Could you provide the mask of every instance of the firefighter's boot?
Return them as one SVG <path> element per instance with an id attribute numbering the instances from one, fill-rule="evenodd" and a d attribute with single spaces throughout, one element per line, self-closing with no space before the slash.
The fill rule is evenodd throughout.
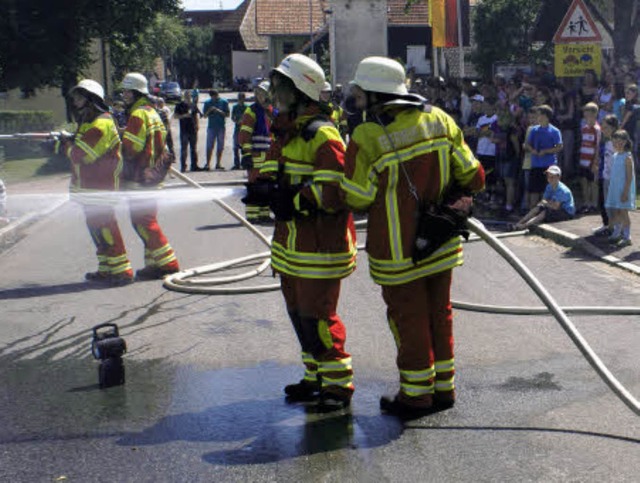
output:
<path id="1" fill-rule="evenodd" d="M 165 276 L 173 274 L 178 272 L 180 270 L 178 268 L 174 268 L 164 269 L 158 267 L 152 266 L 147 266 L 136 271 L 135 280 L 145 281 L 143 280 L 162 280 Z"/>
<path id="2" fill-rule="evenodd" d="M 110 277 L 108 272 L 99 270 L 94 272 L 87 272 L 84 276 L 86 281 L 100 283 L 105 283 L 105 284 L 109 283 Z"/>
<path id="3" fill-rule="evenodd" d="M 285 386 L 284 391 L 288 402 L 311 402 L 317 400 L 320 396 L 320 390 L 321 386 L 319 382 L 314 382 L 303 379 L 298 383 Z"/>

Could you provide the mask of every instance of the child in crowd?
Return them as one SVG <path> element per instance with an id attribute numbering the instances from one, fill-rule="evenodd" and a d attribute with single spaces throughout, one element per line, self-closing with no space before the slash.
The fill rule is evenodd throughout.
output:
<path id="1" fill-rule="evenodd" d="M 489 202 L 495 202 L 495 191 L 497 178 L 496 165 L 496 152 L 497 154 L 496 140 L 494 137 L 494 126 L 498 119 L 496 112 L 496 99 L 485 98 L 484 107 L 484 114 L 477 120 L 476 129 L 478 141 L 476 151 L 476 155 L 483 167 L 486 175 L 485 182 L 486 189 L 485 192 Z"/>
<path id="2" fill-rule="evenodd" d="M 612 136 L 614 152 L 609 188 L 605 206 L 611 210 L 613 221 L 613 233 L 609 238 L 609 242 L 619 247 L 631 245 L 629 211 L 635 209 L 636 201 L 636 186 L 633 157 L 631 153 L 632 143 L 630 135 L 624 130 L 618 130 Z"/>
<path id="3" fill-rule="evenodd" d="M 497 122 L 493 124 L 494 138 L 494 142 L 496 145 L 496 154 L 498 181 L 503 183 L 505 192 L 504 209 L 508 214 L 514 211 L 515 189 L 515 180 L 518 169 L 518 162 L 520 158 L 520 145 L 518 128 L 508 104 L 502 103 L 497 103 Z"/>
<path id="4" fill-rule="evenodd" d="M 597 104 L 593 102 L 589 102 L 583 108 L 583 121 L 581 129 L 581 143 L 579 157 L 579 173 L 581 185 L 582 199 L 583 206 L 580 212 L 585 214 L 595 212 L 598 201 L 598 185 L 597 180 L 599 161 L 599 145 L 601 141 L 601 130 L 597 120 L 598 113 L 599 109 Z"/>
<path id="5" fill-rule="evenodd" d="M 523 153 L 522 170 L 522 195 L 521 208 L 522 212 L 526 212 L 534 205 L 530 204 L 529 196 L 529 187 L 531 164 L 531 151 L 526 148 L 526 142 L 530 134 L 533 127 L 538 124 L 537 110 L 534 106 L 528 114 L 523 116 L 526 118 L 527 125 L 521 152 Z"/>
<path id="6" fill-rule="evenodd" d="M 471 110 L 466 124 L 463 129 L 465 140 L 472 151 L 476 151 L 478 141 L 477 130 L 477 125 L 478 121 L 484 114 L 484 97 L 479 94 L 475 94 L 470 98 L 471 104 Z"/>
<path id="7" fill-rule="evenodd" d="M 551 165 L 545 172 L 548 183 L 544 192 L 543 199 L 528 213 L 516 224 L 511 227 L 517 230 L 523 230 L 535 225 L 545 222 L 549 223 L 570 220 L 575 214 L 575 207 L 573 197 L 571 191 L 565 184 L 560 181 L 561 175 L 561 168 L 556 165 Z"/>
<path id="8" fill-rule="evenodd" d="M 610 214 L 605 206 L 605 201 L 607 196 L 614 151 L 612 140 L 613 133 L 617 131 L 619 126 L 618 118 L 613 113 L 604 118 L 601 126 L 602 132 L 602 141 L 600 144 L 600 156 L 598 186 L 598 206 L 602 220 L 602 226 L 594 231 L 595 236 L 610 236 L 612 232 L 610 224 L 611 218 Z"/>
<path id="9" fill-rule="evenodd" d="M 553 109 L 547 105 L 542 105 L 537 107 L 537 115 L 539 124 L 532 128 L 525 145 L 525 149 L 531 151 L 531 167 L 529 184 L 528 203 L 529 208 L 536 205 L 545 189 L 547 182 L 545 175 L 547 168 L 553 165 L 557 165 L 558 159 L 557 154 L 563 150 L 562 138 L 561 133 L 558 128 L 551 124 L 551 120 L 553 117 Z"/>

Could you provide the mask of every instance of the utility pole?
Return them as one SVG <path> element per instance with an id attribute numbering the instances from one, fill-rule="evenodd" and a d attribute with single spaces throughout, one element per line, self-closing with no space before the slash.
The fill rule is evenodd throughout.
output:
<path id="1" fill-rule="evenodd" d="M 462 21 L 462 10 L 461 12 L 462 4 L 462 0 L 457 0 L 457 18 L 458 36 L 458 40 L 460 71 L 460 79 L 465 79 L 465 70 L 464 47 L 464 41 Z"/>
<path id="2" fill-rule="evenodd" d="M 310 57 L 315 60 L 313 30 L 313 23 L 312 2 L 314 0 L 309 0 L 309 20 L 310 42 Z"/>

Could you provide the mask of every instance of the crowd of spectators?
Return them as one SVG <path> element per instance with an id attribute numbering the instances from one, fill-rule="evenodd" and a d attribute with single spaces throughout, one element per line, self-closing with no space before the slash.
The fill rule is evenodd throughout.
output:
<path id="1" fill-rule="evenodd" d="M 578 212 L 583 214 L 596 212 L 598 186 L 601 182 L 602 168 L 599 164 L 601 153 L 594 153 L 592 164 L 586 160 L 588 149 L 602 150 L 600 126 L 608 116 L 615 116 L 620 127 L 629 133 L 633 142 L 633 156 L 637 159 L 640 136 L 640 102 L 638 98 L 639 67 L 631 62 L 608 63 L 605 58 L 601 76 L 588 70 L 582 78 L 555 78 L 551 67 L 542 64 L 530 72 L 518 71 L 511 79 L 497 73 L 491 81 L 451 80 L 436 78 L 412 80 L 411 90 L 425 97 L 430 103 L 443 109 L 453 116 L 463 129 L 468 143 L 481 161 L 488 175 L 486 192 L 479 201 L 480 205 L 505 214 L 524 214 L 537 205 L 546 186 L 545 171 L 550 165 L 558 165 L 562 171 L 563 182 L 574 190 Z M 541 154 L 530 144 L 538 125 L 549 123 L 544 134 L 544 140 L 559 135 Z M 591 144 L 588 140 L 591 134 L 597 136 Z"/>

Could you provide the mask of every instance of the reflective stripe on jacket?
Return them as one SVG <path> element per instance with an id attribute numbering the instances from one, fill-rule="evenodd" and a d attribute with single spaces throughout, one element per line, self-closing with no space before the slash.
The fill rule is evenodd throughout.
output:
<path id="1" fill-rule="evenodd" d="M 122 137 L 122 153 L 125 164 L 133 164 L 132 169 L 136 174 L 133 179 L 138 179 L 137 174 L 148 167 L 153 167 L 166 148 L 165 143 L 167 131 L 160 117 L 147 98 L 142 97 L 132 106 L 130 116 L 125 130 Z"/>
<path id="2" fill-rule="evenodd" d="M 462 246 L 459 237 L 452 238 L 430 256 L 414 264 L 412 258 L 412 250 L 415 238 L 418 203 L 410 191 L 408 178 L 415 187 L 421 201 L 439 202 L 444 190 L 452 181 L 473 191 L 481 190 L 484 185 L 484 170 L 464 141 L 462 133 L 451 117 L 439 109 L 397 108 L 385 111 L 381 118 L 386 128 L 375 122 L 366 122 L 355 128 L 346 154 L 345 175 L 342 184 L 348 204 L 358 210 L 369 210 L 367 245 L 371 277 L 379 285 L 396 285 L 441 272 L 462 264 Z"/>
<path id="3" fill-rule="evenodd" d="M 261 175 L 278 175 L 285 184 L 302 187 L 294 198 L 294 206 L 297 213 L 292 222 L 277 221 L 272 244 L 272 266 L 275 271 L 295 277 L 337 279 L 346 277 L 355 269 L 357 249 L 353 219 L 344 202 L 344 196 L 340 187 L 344 166 L 344 144 L 336 128 L 329 123 L 323 124 L 308 140 L 303 137 L 303 129 L 320 114 L 318 108 L 310 108 L 306 114 L 297 118 L 291 128 L 274 142 L 268 156 L 269 162 L 261 171 Z"/>
<path id="4" fill-rule="evenodd" d="M 71 162 L 72 173 L 70 185 L 71 192 L 75 193 L 94 190 L 105 190 L 114 191 L 119 189 L 123 164 L 120 152 L 121 143 L 115 123 L 111 115 L 107 113 L 103 113 L 90 122 L 80 124 L 73 143 L 67 149 L 65 153 Z"/>
<path id="5" fill-rule="evenodd" d="M 253 159 L 253 168 L 260 169 L 264 162 L 267 153 L 271 145 L 271 141 L 270 126 L 271 122 L 270 117 L 270 107 L 268 112 L 258 104 L 255 103 L 246 108 L 240 124 L 240 130 L 238 134 L 238 143 L 241 147 L 243 155 L 251 154 Z"/>

